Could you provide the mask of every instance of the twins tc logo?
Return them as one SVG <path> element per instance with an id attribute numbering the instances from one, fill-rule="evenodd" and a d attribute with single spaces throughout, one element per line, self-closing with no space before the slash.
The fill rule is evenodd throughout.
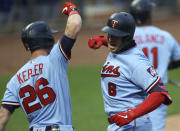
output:
<path id="1" fill-rule="evenodd" d="M 112 20 L 111 23 L 113 29 L 118 23 L 118 21 L 116 20 Z"/>

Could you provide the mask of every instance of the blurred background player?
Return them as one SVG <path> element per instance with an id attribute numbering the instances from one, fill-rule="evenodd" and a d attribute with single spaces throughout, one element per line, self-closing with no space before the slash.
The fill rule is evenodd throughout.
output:
<path id="1" fill-rule="evenodd" d="M 135 19 L 137 25 L 136 28 L 134 38 L 138 47 L 141 49 L 148 58 L 153 65 L 156 70 L 158 74 L 161 78 L 164 84 L 168 83 L 168 74 L 167 76 L 168 67 L 169 65 L 169 69 L 173 69 L 179 67 L 180 65 L 180 46 L 179 44 L 171 34 L 157 27 L 152 25 L 152 10 L 154 6 L 155 8 L 155 3 L 153 3 L 149 0 L 133 0 L 130 7 L 130 12 L 133 16 Z M 153 131 L 164 131 L 166 121 L 167 107 L 166 105 L 162 104 L 159 108 L 150 113 L 151 118 L 153 126 Z"/>
<path id="2" fill-rule="evenodd" d="M 67 69 L 68 61 L 71 56 L 71 50 L 75 42 L 77 35 L 81 28 L 82 21 L 80 16 L 75 5 L 67 1 L 63 6 L 62 13 L 68 16 L 65 32 L 60 41 L 54 46 L 54 37 L 51 35 L 57 32 L 50 29 L 46 23 L 42 21 L 33 22 L 25 27 L 22 32 L 22 41 L 27 51 L 31 51 L 31 57 L 29 61 L 17 72 L 7 84 L 7 88 L 2 101 L 2 106 L 0 110 L 0 131 L 3 131 L 11 115 L 16 108 L 20 106 L 23 110 L 27 117 L 30 124 L 29 129 L 32 131 L 38 131 L 36 130 L 45 131 L 61 131 L 59 130 L 73 131 L 72 120 L 71 102 L 67 74 Z"/>
<path id="3" fill-rule="evenodd" d="M 110 51 L 105 63 L 102 68 L 101 73 L 101 87 L 104 101 L 104 105 L 105 111 L 109 118 L 110 123 L 108 127 L 108 131 L 130 131 L 134 130 L 141 131 L 152 131 L 152 124 L 150 119 L 148 113 L 152 111 L 158 107 L 163 103 L 167 105 L 171 104 L 171 99 L 167 92 L 167 91 L 160 78 L 147 58 L 139 48 L 136 48 L 136 44 L 133 39 L 135 28 L 135 20 L 129 13 L 123 12 L 112 14 L 109 18 L 107 24 L 102 30 L 103 32 L 107 33 L 107 40 L 103 36 L 99 36 L 89 39 L 88 42 L 90 48 L 97 49 L 103 45 L 107 45 Z"/>

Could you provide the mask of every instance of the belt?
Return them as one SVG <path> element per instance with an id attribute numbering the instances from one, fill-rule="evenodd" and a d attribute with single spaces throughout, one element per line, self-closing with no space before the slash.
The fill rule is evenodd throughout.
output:
<path id="1" fill-rule="evenodd" d="M 58 125 L 49 125 L 51 126 L 46 126 L 45 129 L 45 131 L 60 131 L 60 126 Z M 33 127 L 31 127 L 29 131 L 33 131 Z M 36 131 L 41 131 L 41 129 L 36 129 Z"/>

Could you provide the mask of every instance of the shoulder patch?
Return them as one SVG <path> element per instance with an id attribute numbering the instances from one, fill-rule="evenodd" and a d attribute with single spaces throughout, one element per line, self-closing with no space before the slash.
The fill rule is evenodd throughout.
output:
<path id="1" fill-rule="evenodd" d="M 152 66 L 148 68 L 147 71 L 150 75 L 154 77 L 158 75 L 153 66 Z"/>

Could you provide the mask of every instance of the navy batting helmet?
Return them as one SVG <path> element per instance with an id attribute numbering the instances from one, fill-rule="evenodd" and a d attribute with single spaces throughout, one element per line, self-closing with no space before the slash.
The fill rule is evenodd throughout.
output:
<path id="1" fill-rule="evenodd" d="M 130 6 L 130 12 L 133 16 L 137 24 L 142 24 L 146 23 L 149 18 L 150 20 L 152 8 L 155 7 L 155 3 L 154 3 L 149 0 L 135 0 L 133 1 L 132 2 Z"/>
<path id="2" fill-rule="evenodd" d="M 127 37 L 132 40 L 134 35 L 135 27 L 135 21 L 133 17 L 128 13 L 124 12 L 119 12 L 121 13 L 116 13 L 112 14 L 108 20 L 107 24 L 108 25 L 103 28 L 102 27 L 102 31 L 111 35 L 119 37 Z"/>
<path id="3" fill-rule="evenodd" d="M 37 49 L 51 49 L 53 47 L 54 41 L 54 37 L 51 35 L 53 34 L 58 32 L 59 31 L 51 30 L 49 27 L 44 21 L 38 21 L 34 22 L 28 25 L 22 30 L 22 34 L 21 37 L 22 41 L 25 46 L 26 50 L 30 50 L 32 52 L 36 50 Z"/>

